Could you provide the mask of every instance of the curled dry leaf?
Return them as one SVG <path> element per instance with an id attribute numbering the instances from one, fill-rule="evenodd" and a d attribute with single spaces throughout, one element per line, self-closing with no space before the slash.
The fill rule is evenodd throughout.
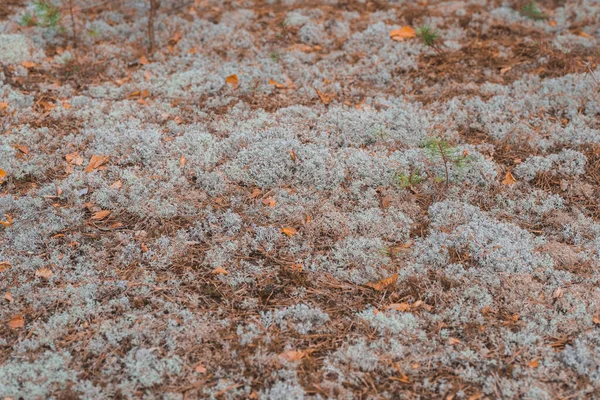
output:
<path id="1" fill-rule="evenodd" d="M 0 261 L 0 272 L 3 272 L 7 270 L 11 267 L 11 263 L 7 261 Z"/>
<path id="2" fill-rule="evenodd" d="M 0 170 L 0 184 L 3 183 L 6 178 L 7 174 L 5 170 L 1 169 Z"/>
<path id="3" fill-rule="evenodd" d="M 389 309 L 399 311 L 407 311 L 411 309 L 411 307 L 408 303 L 402 302 L 404 303 L 394 303 L 387 306 L 386 309 Z"/>
<path id="4" fill-rule="evenodd" d="M 17 145 L 14 147 L 22 153 L 26 155 L 30 154 L 29 153 L 29 148 L 27 146 L 23 145 Z"/>
<path id="5" fill-rule="evenodd" d="M 43 267 L 35 271 L 35 275 L 36 277 L 40 277 L 45 279 L 49 279 L 53 274 L 53 273 L 49 268 Z"/>
<path id="6" fill-rule="evenodd" d="M 109 158 L 106 156 L 102 156 L 92 155 L 89 162 L 87 167 L 83 171 L 89 173 L 99 168 L 108 162 Z"/>
<path id="7" fill-rule="evenodd" d="M 11 216 L 7 214 L 5 214 L 6 220 L 4 221 L 0 220 L 0 226 L 5 227 L 3 228 L 7 228 L 9 227 L 13 224 L 13 220 Z"/>
<path id="8" fill-rule="evenodd" d="M 416 37 L 416 33 L 414 29 L 412 27 L 408 26 L 404 26 L 399 29 L 393 30 L 390 32 L 390 36 L 393 40 L 398 41 L 402 41 L 408 38 L 412 38 Z"/>
<path id="9" fill-rule="evenodd" d="M 98 221 L 103 220 L 111 214 L 111 211 L 109 210 L 103 210 L 93 213 L 93 214 L 91 218 L 92 220 L 96 220 Z"/>
<path id="10" fill-rule="evenodd" d="M 19 314 L 14 316 L 10 319 L 8 323 L 8 327 L 11 329 L 19 329 L 24 328 L 25 324 L 25 321 L 22 315 Z"/>
<path id="11" fill-rule="evenodd" d="M 4 296 L 4 299 L 8 301 L 9 302 L 13 302 L 14 300 L 14 299 L 11 293 L 10 292 L 6 292 Z"/>
<path id="12" fill-rule="evenodd" d="M 70 164 L 72 164 L 80 166 L 83 164 L 84 160 L 79 154 L 78 152 L 74 152 L 74 153 L 67 154 L 65 157 L 66 161 Z"/>
<path id="13" fill-rule="evenodd" d="M 507 185 L 512 185 L 516 183 L 517 183 L 517 181 L 514 177 L 510 171 L 508 172 L 507 172 L 503 181 L 502 180 L 502 184 Z"/>
<path id="14" fill-rule="evenodd" d="M 315 89 L 316 92 L 321 101 L 326 105 L 330 104 L 332 100 L 335 96 L 335 94 L 330 94 L 322 92 L 318 89 Z"/>
<path id="15" fill-rule="evenodd" d="M 226 83 L 230 84 L 233 88 L 234 89 L 236 89 L 237 88 L 239 84 L 239 80 L 237 74 L 233 74 L 226 77 Z"/>
<path id="16" fill-rule="evenodd" d="M 398 279 L 398 275 L 397 273 L 387 278 L 380 280 L 376 282 L 370 282 L 365 285 L 378 291 L 382 291 L 391 286 L 395 285 Z"/>
<path id="17" fill-rule="evenodd" d="M 20 64 L 24 67 L 28 69 L 34 68 L 37 64 L 35 62 L 29 61 L 24 61 Z"/>
<path id="18" fill-rule="evenodd" d="M 279 353 L 279 357 L 283 358 L 289 361 L 298 361 L 305 357 L 308 354 L 304 351 L 298 350 L 288 350 L 290 351 L 285 351 L 280 354 Z"/>
<path id="19" fill-rule="evenodd" d="M 297 230 L 295 228 L 291 227 L 283 227 L 282 229 L 281 227 L 281 232 L 285 234 L 289 237 L 290 237 L 294 236 L 297 232 Z"/>
<path id="20" fill-rule="evenodd" d="M 278 82 L 272 79 L 269 80 L 269 85 L 271 85 L 278 89 L 283 89 L 287 87 L 285 85 Z"/>
<path id="21" fill-rule="evenodd" d="M 214 274 L 220 274 L 227 275 L 228 273 L 225 269 L 221 267 L 217 267 L 211 272 Z"/>

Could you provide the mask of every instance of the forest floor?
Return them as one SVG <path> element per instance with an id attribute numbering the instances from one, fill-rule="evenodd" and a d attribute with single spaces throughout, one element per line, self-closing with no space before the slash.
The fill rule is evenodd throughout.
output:
<path id="1" fill-rule="evenodd" d="M 600 6 L 599 0 L 459 0 L 455 1 L 311 0 L 162 0 L 149 30 L 150 0 L 6 0 L 0 6 L 0 399 L 327 399 L 579 399 L 600 397 Z"/>

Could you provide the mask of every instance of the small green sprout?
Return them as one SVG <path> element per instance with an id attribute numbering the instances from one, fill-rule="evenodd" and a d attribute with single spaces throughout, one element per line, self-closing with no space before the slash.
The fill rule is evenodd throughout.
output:
<path id="1" fill-rule="evenodd" d="M 522 7 L 521 12 L 522 15 L 531 19 L 536 20 L 543 20 L 547 18 L 547 15 L 543 13 L 536 1 L 530 1 Z"/>
<path id="2" fill-rule="evenodd" d="M 416 34 L 423 42 L 427 46 L 433 47 L 436 43 L 436 42 L 440 37 L 439 31 L 436 30 L 429 26 L 423 26 L 416 29 Z"/>

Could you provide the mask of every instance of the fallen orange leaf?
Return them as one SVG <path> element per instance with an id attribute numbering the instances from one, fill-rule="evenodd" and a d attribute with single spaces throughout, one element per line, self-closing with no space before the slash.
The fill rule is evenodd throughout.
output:
<path id="1" fill-rule="evenodd" d="M 411 307 L 408 303 L 402 302 L 404 303 L 395 303 L 391 304 L 386 307 L 388 309 L 399 311 L 406 311 L 410 309 Z"/>
<path id="2" fill-rule="evenodd" d="M 285 85 L 278 82 L 272 79 L 269 80 L 269 85 L 271 85 L 279 89 L 284 89 L 286 87 Z"/>
<path id="3" fill-rule="evenodd" d="M 297 232 L 295 228 L 291 227 L 283 227 L 282 229 L 281 227 L 281 232 L 285 234 L 289 237 L 294 236 Z"/>
<path id="4" fill-rule="evenodd" d="M 8 103 L 6 102 L 0 102 L 0 111 L 4 110 L 8 107 Z"/>
<path id="5" fill-rule="evenodd" d="M 403 41 L 404 39 L 417 37 L 416 36 L 416 32 L 412 27 L 408 26 L 403 26 L 403 27 L 399 29 L 393 30 L 390 32 L 390 36 L 393 40 L 398 41 Z"/>
<path id="6" fill-rule="evenodd" d="M 330 104 L 331 100 L 335 97 L 335 94 L 329 94 L 321 92 L 320 90 L 315 88 L 316 92 L 318 95 L 321 101 L 326 105 Z"/>
<path id="7" fill-rule="evenodd" d="M 584 37 L 590 39 L 593 37 L 591 36 L 585 32 L 581 31 L 583 32 L 580 32 L 579 36 Z"/>
<path id="8" fill-rule="evenodd" d="M 514 177 L 510 171 L 506 173 L 505 178 L 502 182 L 502 184 L 507 185 L 512 185 L 516 183 L 517 183 L 517 181 Z"/>
<path id="9" fill-rule="evenodd" d="M 11 329 L 19 329 L 24 327 L 25 325 L 25 321 L 22 315 L 19 314 L 11 318 L 9 322 L 8 323 L 8 327 Z"/>
<path id="10" fill-rule="evenodd" d="M 4 262 L 0 262 L 0 272 L 3 272 L 9 269 L 11 266 L 10 262 L 6 261 L 2 261 Z"/>
<path id="11" fill-rule="evenodd" d="M 110 210 L 102 210 L 94 213 L 91 218 L 92 220 L 96 220 L 99 221 L 105 219 L 109 214 L 110 216 L 111 212 Z"/>
<path id="12" fill-rule="evenodd" d="M 49 279 L 53 274 L 53 273 L 49 268 L 43 267 L 35 271 L 35 276 L 37 277 L 41 277 L 47 279 Z"/>
<path id="13" fill-rule="evenodd" d="M 13 220 L 11 216 L 7 214 L 5 214 L 5 215 L 7 219 L 6 221 L 1 221 L 0 219 L 0 226 L 6 228 L 12 225 L 13 224 Z"/>
<path id="14" fill-rule="evenodd" d="M 141 56 L 138 61 L 141 65 L 145 65 L 149 64 L 149 61 L 145 55 Z"/>
<path id="15" fill-rule="evenodd" d="M 306 352 L 305 351 L 297 350 L 288 350 L 290 351 L 285 351 L 280 354 L 279 353 L 279 357 L 283 358 L 289 361 L 298 361 L 305 357 L 306 356 Z"/>
<path id="16" fill-rule="evenodd" d="M 293 161 L 297 161 L 297 158 L 295 154 L 294 150 L 290 150 L 290 156 Z"/>
<path id="17" fill-rule="evenodd" d="M 539 363 L 538 359 L 536 359 L 532 360 L 532 361 L 528 363 L 528 366 L 531 368 L 537 368 L 539 367 Z"/>
<path id="18" fill-rule="evenodd" d="M 370 282 L 365 285 L 368 287 L 370 287 L 378 291 L 382 291 L 388 287 L 394 285 L 397 281 L 399 276 L 397 273 L 389 277 L 376 282 Z"/>
<path id="19" fill-rule="evenodd" d="M 269 205 L 267 206 L 274 207 L 276 204 L 276 202 L 274 198 L 272 197 L 266 197 L 268 198 L 264 198 L 262 201 L 264 205 Z"/>
<path id="20" fill-rule="evenodd" d="M 4 296 L 5 300 L 10 301 L 8 302 L 13 302 L 14 300 L 14 299 L 11 293 L 10 292 L 6 292 Z"/>
<path id="21" fill-rule="evenodd" d="M 180 167 L 184 167 L 186 163 L 186 160 L 184 155 L 182 154 L 179 161 L 180 165 Z"/>
<path id="22" fill-rule="evenodd" d="M 84 160 L 79 154 L 78 152 L 74 152 L 66 155 L 65 158 L 68 163 L 77 165 L 79 166 L 83 164 Z"/>
<path id="23" fill-rule="evenodd" d="M 227 76 L 226 79 L 226 83 L 230 84 L 235 90 L 237 88 L 239 84 L 239 80 L 237 74 L 232 74 L 234 75 Z"/>
<path id="24" fill-rule="evenodd" d="M 225 275 L 229 273 L 225 270 L 225 269 L 221 267 L 216 267 L 212 272 L 212 273 L 217 274 L 223 274 Z"/>
<path id="25" fill-rule="evenodd" d="M 594 315 L 592 319 L 593 323 L 597 325 L 600 325 L 600 316 Z"/>
<path id="26" fill-rule="evenodd" d="M 170 38 L 168 43 L 173 46 L 177 44 L 181 39 L 182 38 L 182 34 L 178 31 L 177 30 L 171 38 Z"/>
<path id="27" fill-rule="evenodd" d="M 110 185 L 111 188 L 119 190 L 122 186 L 122 182 L 119 180 L 116 181 Z"/>
<path id="28" fill-rule="evenodd" d="M 7 175 L 6 171 L 5 171 L 2 169 L 0 169 L 0 183 L 3 183 Z"/>
<path id="29" fill-rule="evenodd" d="M 88 164 L 88 165 L 84 170 L 84 172 L 90 173 L 91 172 L 105 164 L 108 160 L 109 158 L 106 156 L 100 156 L 92 155 Z"/>
<path id="30" fill-rule="evenodd" d="M 451 345 L 453 345 L 460 344 L 461 342 L 460 340 L 456 338 L 451 337 L 448 339 L 448 343 Z"/>
<path id="31" fill-rule="evenodd" d="M 206 373 L 207 371 L 205 367 L 203 365 L 199 364 L 195 367 L 195 372 L 202 374 Z"/>
<path id="32" fill-rule="evenodd" d="M 29 154 L 29 148 L 27 146 L 21 145 L 16 145 L 15 148 L 24 154 L 27 155 Z"/>
<path id="33" fill-rule="evenodd" d="M 25 61 L 21 63 L 22 66 L 28 69 L 32 68 L 36 66 L 36 63 L 29 61 Z"/>

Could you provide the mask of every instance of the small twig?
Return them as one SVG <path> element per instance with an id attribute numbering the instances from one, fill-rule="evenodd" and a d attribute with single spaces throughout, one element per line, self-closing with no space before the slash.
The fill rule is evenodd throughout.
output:
<path id="1" fill-rule="evenodd" d="M 72 27 L 72 34 L 73 48 L 77 48 L 77 36 L 75 19 L 73 5 L 73 0 L 69 0 L 69 11 Z"/>
<path id="2" fill-rule="evenodd" d="M 154 23 L 156 15 L 157 10 L 159 9 L 161 4 L 160 0 L 150 0 L 150 7 L 148 21 L 148 26 L 149 46 L 149 50 L 150 56 L 153 52 L 155 47 L 155 38 Z"/>

